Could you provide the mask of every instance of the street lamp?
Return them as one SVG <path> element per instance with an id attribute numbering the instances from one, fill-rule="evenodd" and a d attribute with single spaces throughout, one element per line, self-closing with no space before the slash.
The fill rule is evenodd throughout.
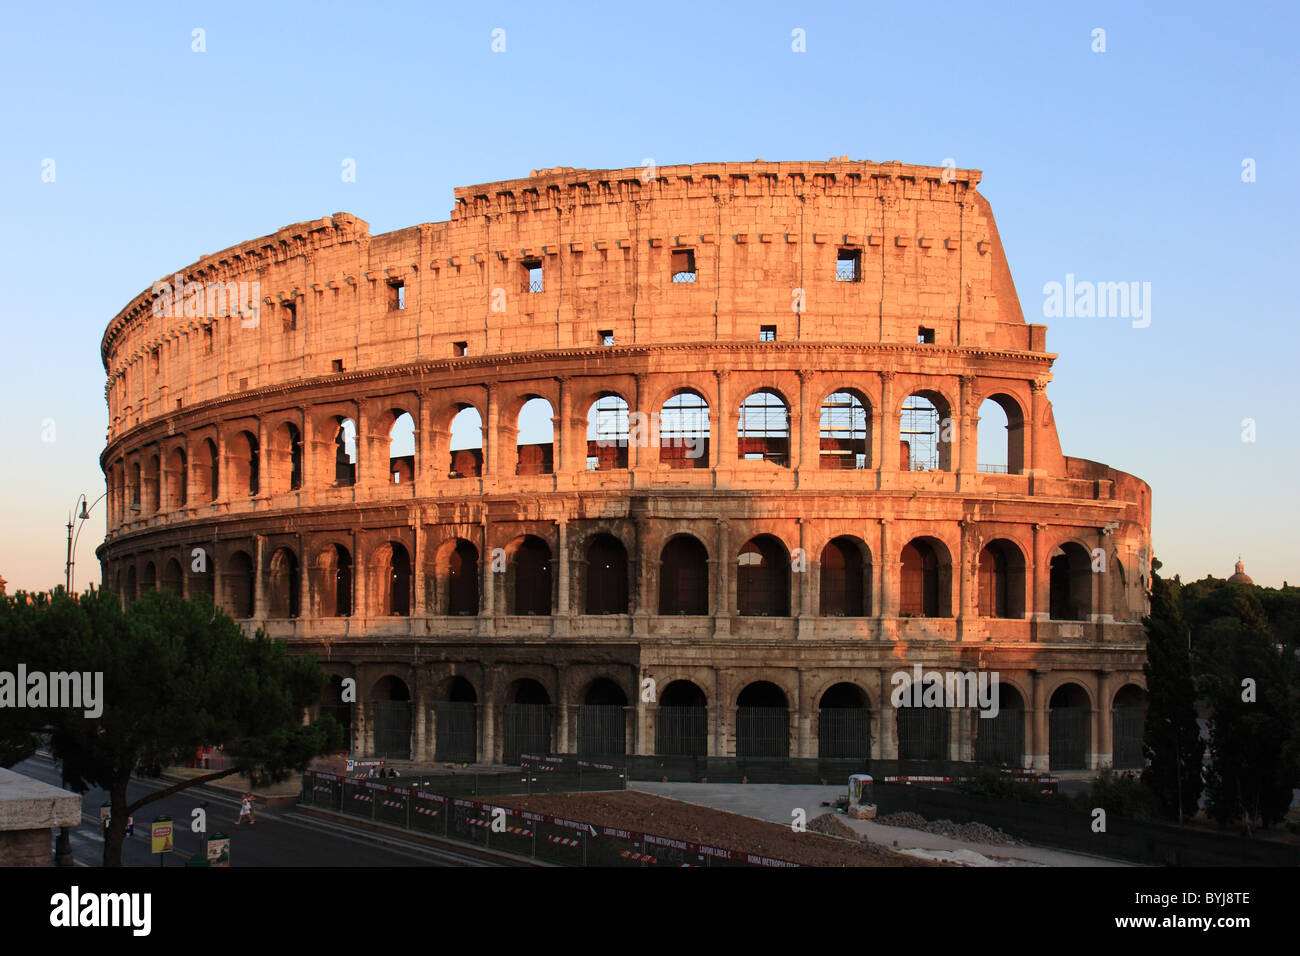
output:
<path id="1" fill-rule="evenodd" d="M 85 493 L 79 495 L 69 516 L 67 524 L 67 556 L 65 566 L 65 589 L 68 596 L 72 595 L 75 547 L 82 528 L 90 516 L 90 510 L 106 497 L 107 491 L 93 503 L 88 505 Z M 69 866 L 73 864 L 73 858 L 68 827 L 61 827 L 56 843 L 56 865 Z M 67 789 L 67 779 L 65 774 L 62 778 L 62 786 Z M 76 534 L 74 538 L 74 513 L 76 524 Z M 80 513 L 76 513 L 80 504 Z"/>
<path id="2" fill-rule="evenodd" d="M 65 567 L 65 588 L 68 594 L 72 594 L 73 578 L 75 563 L 75 547 L 85 521 L 89 519 L 91 510 L 106 497 L 107 491 L 92 503 L 87 506 L 87 497 L 83 494 L 79 495 L 69 516 L 67 527 L 68 536 L 67 541 L 67 557 Z M 74 514 L 80 504 L 80 513 L 75 515 L 75 519 L 77 523 L 75 540 L 73 535 L 74 521 Z"/>

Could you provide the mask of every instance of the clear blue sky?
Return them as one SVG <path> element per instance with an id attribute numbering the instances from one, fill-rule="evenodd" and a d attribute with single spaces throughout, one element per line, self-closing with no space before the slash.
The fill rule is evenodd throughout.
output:
<path id="1" fill-rule="evenodd" d="M 594 168 L 718 161 L 825 159 L 832 156 L 981 168 L 1027 319 L 1043 322 L 1044 283 L 1066 279 L 1151 282 L 1151 326 L 1136 330 L 1127 319 L 1050 319 L 1047 347 L 1060 355 L 1050 392 L 1065 453 L 1110 463 L 1153 485 L 1156 555 L 1183 578 L 1229 574 L 1239 551 L 1257 583 L 1299 582 L 1297 490 L 1297 191 L 1296 8 L 1288 6 L 1213 7 L 1193 4 L 842 4 L 744 3 L 724 12 L 709 4 L 314 4 L 53 4 L 10 5 L 0 37 L 1 395 L 9 417 L 7 454 L 0 456 L 0 570 L 13 588 L 45 588 L 62 581 L 66 513 L 80 491 L 98 497 L 106 412 L 98 344 L 107 321 L 144 287 L 202 255 L 294 222 L 348 210 L 380 232 L 448 217 L 454 186 L 511 178 L 555 164 Z M 80 540 L 78 581 L 97 580 L 103 504 Z M 341 182 L 343 159 L 356 159 L 357 182 Z M 191 52 L 193 29 L 206 30 L 206 53 Z M 1257 182 L 1242 183 L 1243 159 L 1255 159 Z M 1257 441 L 1242 442 L 1242 419 L 1255 419 Z M 493 29 L 505 29 L 506 52 L 491 52 Z M 806 53 L 791 52 L 794 29 L 806 31 Z M 1106 52 L 1093 53 L 1093 29 L 1105 29 Z M 44 159 L 55 160 L 55 182 L 41 182 Z"/>

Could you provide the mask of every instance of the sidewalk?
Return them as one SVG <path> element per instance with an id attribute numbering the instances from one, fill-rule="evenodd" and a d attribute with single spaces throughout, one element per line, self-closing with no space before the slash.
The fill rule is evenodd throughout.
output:
<path id="1" fill-rule="evenodd" d="M 944 860 L 978 866 L 1045 866 L 1118 867 L 1132 864 L 1067 851 L 1035 846 L 1017 846 L 968 842 L 909 828 L 887 826 L 874 821 L 856 820 L 840 815 L 840 819 L 876 844 L 931 859 Z M 846 793 L 843 786 L 791 786 L 776 784 L 712 784 L 633 781 L 629 788 L 788 825 L 792 822 L 794 809 L 804 809 L 808 821 L 834 808 L 821 806 L 823 801 L 833 802 Z"/>

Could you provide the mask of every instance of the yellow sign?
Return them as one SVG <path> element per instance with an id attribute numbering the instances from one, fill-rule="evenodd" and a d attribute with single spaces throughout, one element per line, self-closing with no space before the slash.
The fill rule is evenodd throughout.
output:
<path id="1" fill-rule="evenodd" d="M 173 829 L 172 820 L 168 818 L 158 818 L 152 822 L 151 833 L 151 852 L 155 854 L 173 851 Z"/>

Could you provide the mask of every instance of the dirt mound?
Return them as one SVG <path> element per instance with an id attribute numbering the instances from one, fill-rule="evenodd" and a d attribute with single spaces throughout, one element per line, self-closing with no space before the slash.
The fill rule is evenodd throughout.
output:
<path id="1" fill-rule="evenodd" d="M 1002 831 L 977 822 L 958 824 L 948 820 L 927 821 L 920 815 L 912 812 L 902 811 L 879 817 L 877 822 L 885 825 L 910 828 L 967 842 L 1000 845 L 1024 845 L 1019 841 Z"/>

